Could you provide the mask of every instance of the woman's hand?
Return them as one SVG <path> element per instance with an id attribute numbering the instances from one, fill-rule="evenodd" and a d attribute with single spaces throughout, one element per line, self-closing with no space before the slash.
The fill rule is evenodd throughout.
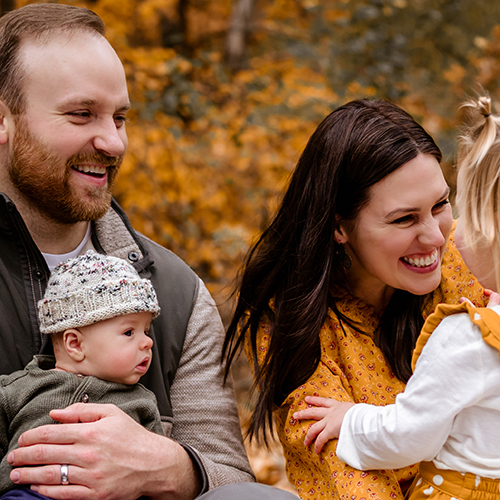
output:
<path id="1" fill-rule="evenodd" d="M 306 396 L 305 401 L 310 405 L 315 406 L 297 412 L 293 414 L 293 418 L 298 420 L 307 419 L 319 421 L 310 426 L 305 438 L 304 443 L 307 447 L 316 439 L 314 449 L 315 453 L 319 454 L 328 440 L 339 437 L 342 422 L 345 414 L 354 404 L 349 402 L 341 402 L 328 398 L 310 396 Z"/>
<path id="2" fill-rule="evenodd" d="M 135 500 L 143 494 L 155 499 L 194 499 L 200 491 L 200 481 L 189 457 L 183 448 L 172 440 L 148 431 L 114 405 L 79 403 L 62 410 L 53 410 L 50 414 L 52 418 L 62 424 L 42 426 L 25 432 L 19 439 L 20 447 L 8 454 L 8 461 L 14 468 L 9 478 L 16 484 L 31 484 L 33 490 L 52 498 L 79 500 L 98 499 Z M 68 464 L 68 485 L 61 485 L 61 464 Z"/>

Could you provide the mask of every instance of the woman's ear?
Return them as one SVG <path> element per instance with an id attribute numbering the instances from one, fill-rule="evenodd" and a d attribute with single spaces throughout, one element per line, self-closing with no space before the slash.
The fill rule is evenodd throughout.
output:
<path id="1" fill-rule="evenodd" d="M 66 330 L 63 334 L 63 342 L 64 348 L 69 356 L 75 361 L 79 362 L 85 360 L 85 355 L 83 351 L 83 336 L 81 332 L 76 329 L 71 328 Z"/>
<path id="2" fill-rule="evenodd" d="M 12 127 L 12 121 L 13 119 L 9 109 L 5 103 L 0 100 L 0 145 L 4 145 L 8 142 Z"/>
<path id="3" fill-rule="evenodd" d="M 336 243 L 341 244 L 345 244 L 348 240 L 348 235 L 345 226 L 346 225 L 341 222 L 337 222 L 336 228 L 334 230 L 334 236 Z"/>

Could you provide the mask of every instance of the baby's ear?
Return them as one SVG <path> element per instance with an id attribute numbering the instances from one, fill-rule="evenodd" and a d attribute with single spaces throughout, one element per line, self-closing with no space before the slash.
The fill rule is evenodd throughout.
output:
<path id="1" fill-rule="evenodd" d="M 85 356 L 82 348 L 83 336 L 81 332 L 76 329 L 71 328 L 66 330 L 63 334 L 63 342 L 64 348 L 69 356 L 75 361 L 79 362 L 84 360 Z"/>

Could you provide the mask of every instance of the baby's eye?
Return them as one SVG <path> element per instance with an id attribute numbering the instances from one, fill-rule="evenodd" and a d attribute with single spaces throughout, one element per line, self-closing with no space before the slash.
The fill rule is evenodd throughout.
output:
<path id="1" fill-rule="evenodd" d="M 124 333 L 125 336 L 131 337 L 133 334 L 133 330 L 129 329 L 131 330 L 129 330 L 125 332 Z"/>

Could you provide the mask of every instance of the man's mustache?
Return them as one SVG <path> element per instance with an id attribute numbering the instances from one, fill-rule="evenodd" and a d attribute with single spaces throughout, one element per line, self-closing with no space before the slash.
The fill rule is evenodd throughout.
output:
<path id="1" fill-rule="evenodd" d="M 67 166 L 72 167 L 79 164 L 86 163 L 93 163 L 101 165 L 105 167 L 118 167 L 121 163 L 123 159 L 123 156 L 108 156 L 98 152 L 92 153 L 78 153 L 70 157 L 66 162 Z"/>

